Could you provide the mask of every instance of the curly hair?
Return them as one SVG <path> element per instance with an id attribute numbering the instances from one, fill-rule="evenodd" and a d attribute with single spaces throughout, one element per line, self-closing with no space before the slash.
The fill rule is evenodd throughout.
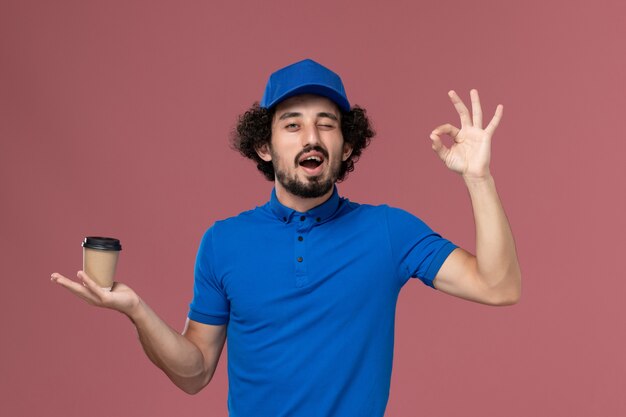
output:
<path id="1" fill-rule="evenodd" d="M 245 113 L 239 115 L 236 127 L 231 133 L 231 146 L 245 157 L 254 161 L 259 171 L 270 181 L 274 181 L 275 174 L 272 162 L 265 161 L 260 158 L 255 150 L 266 144 L 270 144 L 272 123 L 275 112 L 275 107 L 269 109 L 260 107 L 259 102 L 255 102 Z M 349 158 L 342 162 L 337 182 L 341 182 L 346 178 L 348 173 L 354 171 L 354 165 L 360 157 L 363 151 L 370 143 L 375 134 L 365 110 L 356 104 L 349 112 L 341 111 L 341 128 L 344 141 L 352 146 L 352 152 Z"/>

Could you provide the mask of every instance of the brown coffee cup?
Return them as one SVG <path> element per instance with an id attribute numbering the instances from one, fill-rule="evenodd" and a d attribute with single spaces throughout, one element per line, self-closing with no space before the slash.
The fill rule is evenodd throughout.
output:
<path id="1" fill-rule="evenodd" d="M 81 245 L 83 248 L 83 271 L 98 284 L 102 288 L 110 291 L 113 285 L 116 268 L 120 252 L 122 248 L 119 240 L 113 238 L 92 236 L 90 237 L 85 237 Z"/>

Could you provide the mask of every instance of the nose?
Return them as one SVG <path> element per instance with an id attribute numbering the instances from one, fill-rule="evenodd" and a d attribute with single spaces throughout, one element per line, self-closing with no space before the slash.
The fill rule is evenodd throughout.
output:
<path id="1" fill-rule="evenodd" d="M 320 133 L 316 124 L 312 124 L 314 125 L 310 125 L 304 130 L 302 140 L 302 147 L 310 146 L 314 146 L 320 144 Z"/>

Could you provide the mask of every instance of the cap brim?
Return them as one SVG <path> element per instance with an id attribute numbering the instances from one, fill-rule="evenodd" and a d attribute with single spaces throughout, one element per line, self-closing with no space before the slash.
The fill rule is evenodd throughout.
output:
<path id="1" fill-rule="evenodd" d="M 309 84 L 304 86 L 300 86 L 284 92 L 279 96 L 275 98 L 271 103 L 267 103 L 264 107 L 270 108 L 291 97 L 302 94 L 313 94 L 323 96 L 333 101 L 342 110 L 346 112 L 350 111 L 350 104 L 342 95 L 342 94 L 327 86 L 316 84 Z"/>

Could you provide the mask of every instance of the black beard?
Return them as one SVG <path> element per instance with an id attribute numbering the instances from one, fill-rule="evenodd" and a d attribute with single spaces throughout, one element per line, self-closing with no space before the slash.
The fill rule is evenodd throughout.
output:
<path id="1" fill-rule="evenodd" d="M 278 170 L 274 167 L 276 175 L 276 178 L 289 193 L 296 196 L 304 198 L 315 198 L 323 196 L 331 190 L 334 184 L 334 178 L 336 178 L 338 173 L 333 172 L 330 179 L 324 181 L 320 181 L 316 179 L 311 179 L 308 183 L 304 183 L 295 178 L 288 178 L 284 172 Z"/>
<path id="2" fill-rule="evenodd" d="M 339 175 L 341 165 L 331 167 L 330 177 L 326 180 L 322 181 L 317 177 L 312 177 L 305 183 L 298 180 L 295 174 L 290 179 L 285 172 L 280 170 L 278 166 L 278 155 L 272 153 L 272 160 L 275 174 L 278 181 L 290 194 L 304 198 L 315 198 L 323 196 L 330 191 Z M 327 161 L 329 157 L 328 152 L 320 146 L 307 147 L 294 158 L 294 163 L 296 170 L 299 166 L 298 161 L 303 154 L 315 150 L 323 154 Z"/>

